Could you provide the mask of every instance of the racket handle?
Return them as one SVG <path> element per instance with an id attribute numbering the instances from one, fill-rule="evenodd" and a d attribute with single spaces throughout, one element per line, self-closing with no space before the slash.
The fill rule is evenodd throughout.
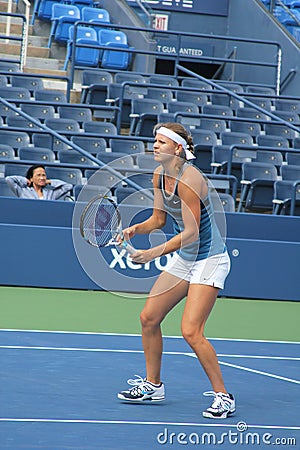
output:
<path id="1" fill-rule="evenodd" d="M 137 251 L 126 241 L 122 241 L 122 243 L 118 246 L 123 250 L 124 250 L 129 254 L 131 255 L 135 253 Z"/>

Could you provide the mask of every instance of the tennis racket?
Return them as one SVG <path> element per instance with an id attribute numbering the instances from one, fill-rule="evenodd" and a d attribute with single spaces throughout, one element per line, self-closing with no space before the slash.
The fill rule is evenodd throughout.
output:
<path id="1" fill-rule="evenodd" d="M 83 238 L 91 245 L 100 248 L 98 247 L 116 246 L 121 252 L 125 253 L 132 254 L 136 251 L 128 242 L 123 239 L 121 216 L 117 204 L 110 197 L 103 195 L 98 195 L 91 199 L 82 212 L 80 219 L 80 232 Z M 118 236 L 122 239 L 121 242 L 117 241 Z"/>

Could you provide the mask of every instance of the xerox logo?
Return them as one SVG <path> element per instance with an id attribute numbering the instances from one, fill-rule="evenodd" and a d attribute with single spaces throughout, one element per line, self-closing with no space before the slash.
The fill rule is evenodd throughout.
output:
<path id="1" fill-rule="evenodd" d="M 150 262 L 143 264 L 139 264 L 135 263 L 131 260 L 130 256 L 119 252 L 116 248 L 111 248 L 111 253 L 113 258 L 109 265 L 109 269 L 118 269 L 125 270 L 129 269 L 134 270 L 142 270 L 149 271 L 155 269 L 159 270 L 157 271 L 162 271 L 166 266 L 172 257 L 172 253 L 158 258 Z"/>

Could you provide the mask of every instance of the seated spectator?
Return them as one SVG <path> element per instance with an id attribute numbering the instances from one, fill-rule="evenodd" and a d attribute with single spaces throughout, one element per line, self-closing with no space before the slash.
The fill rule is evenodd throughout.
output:
<path id="1" fill-rule="evenodd" d="M 44 165 L 32 165 L 27 172 L 26 177 L 20 176 L 7 176 L 6 181 L 8 185 L 18 198 L 22 198 L 37 199 L 56 200 L 60 199 L 66 195 L 72 193 L 73 185 L 57 179 L 51 180 L 47 179 L 46 171 Z"/>

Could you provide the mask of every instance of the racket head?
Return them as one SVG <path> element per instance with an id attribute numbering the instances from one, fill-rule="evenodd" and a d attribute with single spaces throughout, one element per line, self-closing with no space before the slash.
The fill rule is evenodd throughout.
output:
<path id="1" fill-rule="evenodd" d="M 118 234 L 120 234 L 122 229 L 121 216 L 117 204 L 108 196 L 99 194 L 88 202 L 81 215 L 80 220 L 80 232 L 83 238 L 91 245 L 97 247 L 104 247 L 117 238 Z"/>

